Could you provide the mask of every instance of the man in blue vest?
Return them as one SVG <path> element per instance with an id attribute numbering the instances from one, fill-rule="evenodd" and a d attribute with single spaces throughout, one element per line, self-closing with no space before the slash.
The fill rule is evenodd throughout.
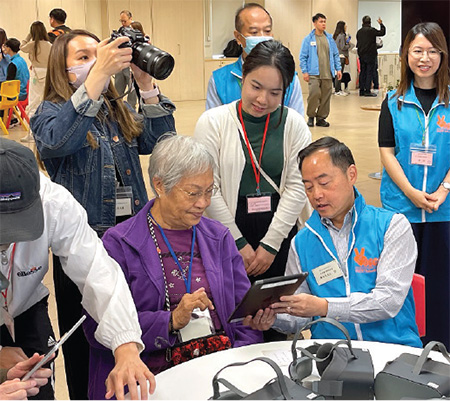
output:
<path id="1" fill-rule="evenodd" d="M 259 42 L 273 39 L 272 28 L 272 19 L 267 10 L 257 3 L 247 3 L 237 11 L 235 18 L 235 28 L 234 35 L 237 42 L 243 49 L 242 54 L 236 62 L 225 66 L 219 69 L 214 71 L 209 81 L 206 102 L 206 109 L 208 109 L 232 102 L 241 98 L 242 74 L 242 65 L 247 55 Z M 304 116 L 304 107 L 301 89 L 297 74 L 296 73 L 286 93 L 285 100 L 285 105 L 295 110 Z"/>
<path id="2" fill-rule="evenodd" d="M 29 72 L 28 67 L 25 60 L 18 54 L 20 47 L 20 43 L 18 39 L 14 38 L 9 38 L 3 46 L 3 52 L 11 57 L 11 61 L 7 69 L 7 73 L 6 80 L 20 80 L 20 89 L 19 100 L 22 101 L 27 98 L 27 86 L 30 76 Z"/>
<path id="3" fill-rule="evenodd" d="M 351 151 L 346 145 L 331 137 L 323 137 L 299 152 L 299 165 L 308 198 L 315 211 L 302 229 L 292 241 L 285 275 L 308 271 L 308 276 L 295 295 L 285 296 L 265 310 L 260 310 L 254 318 L 248 317 L 243 323 L 264 331 L 273 325 L 275 329 L 287 333 L 294 333 L 310 320 L 325 316 L 338 320 L 346 327 L 352 339 L 393 343 L 422 347 L 415 320 L 415 309 L 411 285 L 417 254 L 417 248 L 410 224 L 405 216 L 366 204 L 362 196 L 354 186 L 357 178 L 357 171 Z M 326 323 L 319 323 L 311 328 L 312 338 L 343 338 L 341 331 Z"/>

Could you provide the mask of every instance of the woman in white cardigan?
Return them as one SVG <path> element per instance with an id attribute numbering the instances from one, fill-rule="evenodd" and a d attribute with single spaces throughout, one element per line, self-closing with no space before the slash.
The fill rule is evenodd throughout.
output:
<path id="1" fill-rule="evenodd" d="M 204 112 L 197 123 L 194 135 L 206 145 L 218 164 L 215 174 L 215 183 L 219 188 L 207 211 L 208 216 L 221 222 L 229 228 L 241 253 L 250 280 L 284 275 L 290 241 L 297 231 L 296 222 L 307 200 L 297 160 L 298 153 L 311 142 L 311 134 L 302 116 L 295 111 L 283 106 L 286 91 L 295 74 L 294 60 L 289 50 L 279 42 L 270 40 L 258 44 L 247 57 L 243 66 L 242 99 Z"/>

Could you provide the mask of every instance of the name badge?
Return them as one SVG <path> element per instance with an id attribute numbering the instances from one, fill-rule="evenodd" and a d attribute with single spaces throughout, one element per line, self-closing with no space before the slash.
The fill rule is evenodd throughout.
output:
<path id="1" fill-rule="evenodd" d="M 343 276 L 342 270 L 340 268 L 338 264 L 335 260 L 329 262 L 315 268 L 311 270 L 317 282 L 320 286 L 330 281 Z"/>
<path id="2" fill-rule="evenodd" d="M 312 46 L 316 46 L 316 42 L 315 41 L 311 41 L 310 44 Z"/>
<path id="3" fill-rule="evenodd" d="M 179 330 L 180 341 L 183 342 L 189 341 L 193 339 L 204 337 L 213 334 L 215 332 L 210 313 L 208 309 L 202 311 L 197 308 L 192 311 L 190 322 L 184 327 Z"/>
<path id="4" fill-rule="evenodd" d="M 132 203 L 133 201 L 132 186 L 126 186 L 124 187 L 120 187 L 116 188 L 116 217 L 123 216 L 131 216 L 133 213 Z"/>
<path id="5" fill-rule="evenodd" d="M 410 165 L 421 165 L 423 166 L 434 167 L 434 163 L 436 150 L 436 145 L 430 145 L 426 146 L 419 144 L 411 144 L 410 149 Z"/>
<path id="6" fill-rule="evenodd" d="M 269 212 L 272 210 L 271 205 L 271 193 L 262 193 L 261 195 L 253 194 L 249 194 L 246 196 L 247 200 L 247 214 L 258 213 Z"/>

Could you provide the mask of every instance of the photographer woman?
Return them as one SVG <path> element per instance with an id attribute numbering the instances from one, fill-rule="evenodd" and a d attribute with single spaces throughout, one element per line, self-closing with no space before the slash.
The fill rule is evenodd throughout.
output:
<path id="1" fill-rule="evenodd" d="M 141 92 L 143 116 L 137 114 L 120 99 L 110 79 L 113 74 L 129 66 L 132 56 L 131 47 L 118 47 L 129 40 L 124 36 L 111 41 L 107 39 L 100 42 L 96 36 L 84 30 L 74 30 L 57 39 L 51 49 L 44 93 L 44 100 L 30 121 L 39 154 L 52 180 L 67 188 L 87 211 L 89 224 L 101 237 L 107 229 L 135 214 L 147 203 L 148 199 L 138 154 L 150 154 L 156 141 L 162 134 L 175 130 L 173 117 L 174 105 L 156 89 L 152 78 L 134 65 L 130 65 Z M 60 332 L 64 333 L 78 320 L 81 313 L 80 296 L 78 290 L 62 271 L 58 260 L 54 260 L 54 274 Z M 87 399 L 87 361 L 88 347 L 86 343 L 83 352 L 76 343 L 72 353 L 65 347 L 64 351 L 70 396 L 76 399 Z M 80 382 L 72 382 L 71 377 L 82 375 Z M 75 363 L 81 358 L 80 365 Z"/>

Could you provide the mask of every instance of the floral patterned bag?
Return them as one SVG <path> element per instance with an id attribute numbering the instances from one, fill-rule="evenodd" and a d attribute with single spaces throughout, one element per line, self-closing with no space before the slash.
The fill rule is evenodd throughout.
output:
<path id="1" fill-rule="evenodd" d="M 231 348 L 231 342 L 228 336 L 221 334 L 216 334 L 195 339 L 176 345 L 171 350 L 171 361 L 174 366 L 197 357 L 213 353 L 219 351 Z"/>

